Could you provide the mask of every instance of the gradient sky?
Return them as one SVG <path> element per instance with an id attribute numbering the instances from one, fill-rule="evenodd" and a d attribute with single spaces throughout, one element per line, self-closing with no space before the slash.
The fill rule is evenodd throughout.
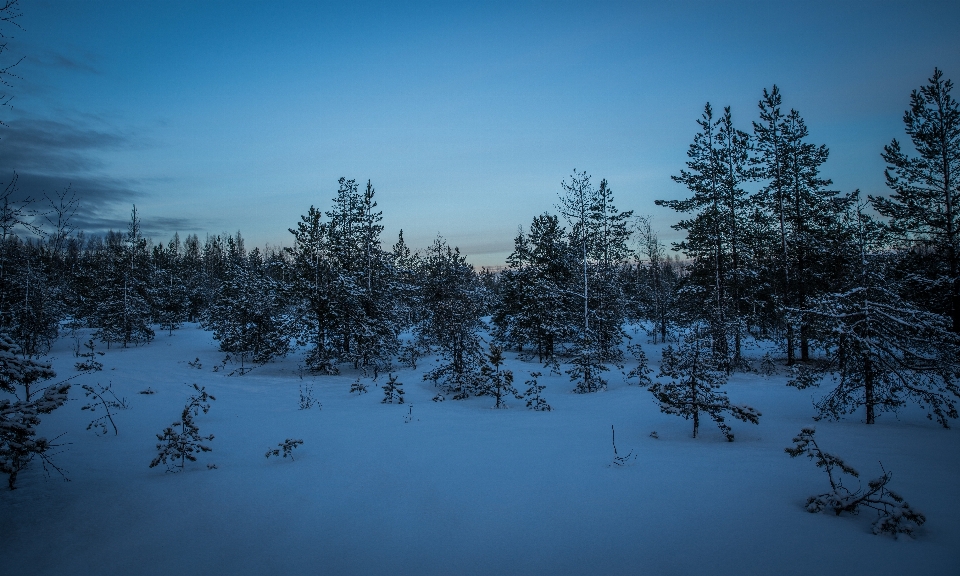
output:
<path id="1" fill-rule="evenodd" d="M 669 178 L 683 167 L 704 103 L 731 105 L 736 124 L 749 131 L 763 88 L 779 84 L 786 108 L 796 108 L 807 121 L 812 141 L 832 149 L 823 173 L 842 191 L 884 192 L 881 148 L 893 138 L 904 139 L 902 116 L 912 90 L 924 84 L 936 65 L 960 82 L 960 2 L 733 2 L 525 3 L 112 2 L 21 0 L 21 30 L 13 30 L 6 61 L 23 56 L 13 81 L 14 109 L 0 111 L 0 182 L 18 170 L 23 192 L 57 192 L 70 182 L 85 206 L 77 222 L 86 230 L 123 229 L 135 202 L 149 236 L 165 242 L 172 234 L 242 232 L 249 245 L 291 245 L 290 229 L 311 204 L 328 209 L 340 176 L 374 184 L 386 227 L 385 244 L 392 245 L 401 227 L 411 247 L 425 247 L 439 232 L 478 265 L 500 264 L 509 253 L 516 230 L 542 211 L 554 211 L 561 181 L 575 168 L 610 181 L 620 209 L 653 215 L 655 227 L 669 240 L 678 215 L 653 205 L 654 198 L 683 198 L 688 192 Z"/>

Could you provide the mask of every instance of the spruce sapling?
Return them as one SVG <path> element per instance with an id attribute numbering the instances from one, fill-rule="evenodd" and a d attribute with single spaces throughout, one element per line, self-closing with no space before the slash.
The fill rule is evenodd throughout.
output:
<path id="1" fill-rule="evenodd" d="M 282 451 L 282 457 L 285 458 L 289 456 L 292 461 L 294 460 L 293 454 L 293 450 L 304 443 L 302 439 L 288 439 L 283 442 L 278 444 L 278 448 L 268 450 L 265 455 L 266 459 L 272 456 L 280 457 Z"/>
<path id="2" fill-rule="evenodd" d="M 652 380 L 649 375 L 654 371 L 649 368 L 648 360 L 645 353 L 639 344 L 627 345 L 627 350 L 632 354 L 639 364 L 627 374 L 627 383 L 631 384 L 632 381 L 636 381 L 642 388 L 652 384 Z"/>
<path id="3" fill-rule="evenodd" d="M 530 372 L 531 380 L 527 380 L 525 383 L 528 387 L 521 398 L 527 398 L 526 404 L 527 408 L 538 411 L 552 411 L 551 406 L 540 396 L 540 392 L 545 389 L 545 385 L 539 384 L 538 379 L 542 374 L 539 372 Z"/>
<path id="4" fill-rule="evenodd" d="M 705 413 L 713 419 L 726 439 L 731 442 L 735 439 L 731 429 L 725 422 L 724 412 L 741 421 L 758 424 L 761 414 L 750 406 L 732 404 L 724 392 L 718 389 L 726 382 L 727 376 L 720 370 L 712 359 L 709 341 L 697 330 L 681 341 L 677 349 L 669 345 L 663 351 L 660 375 L 672 378 L 671 382 L 665 383 L 657 382 L 649 387 L 663 413 L 677 415 L 693 420 L 693 438 L 697 437 L 700 414 Z"/>
<path id="5" fill-rule="evenodd" d="M 482 393 L 495 396 L 495 404 L 494 408 L 498 409 L 507 407 L 504 396 L 511 394 L 518 399 L 522 398 L 513 385 L 513 371 L 501 369 L 503 363 L 502 348 L 491 343 L 487 357 L 487 361 L 481 368 L 482 382 Z"/>
<path id="6" fill-rule="evenodd" d="M 367 387 L 359 378 L 351 384 L 350 391 L 351 394 L 355 392 L 359 394 L 363 394 L 368 391 Z"/>
<path id="7" fill-rule="evenodd" d="M 96 356 L 104 356 L 103 352 L 95 351 L 95 342 L 90 338 L 87 343 L 83 344 L 88 351 L 84 353 L 77 353 L 78 357 L 85 358 L 85 360 L 76 363 L 75 366 L 76 370 L 83 372 L 89 372 L 102 371 L 104 365 L 96 359 Z"/>
<path id="8" fill-rule="evenodd" d="M 193 387 L 197 394 L 190 397 L 188 402 L 184 407 L 179 421 L 173 423 L 160 434 L 156 435 L 159 441 L 157 445 L 158 455 L 154 458 L 149 467 L 153 468 L 161 463 L 167 464 L 167 472 L 174 472 L 183 471 L 186 461 L 196 462 L 196 454 L 213 451 L 210 447 L 202 443 L 214 440 L 214 435 L 202 436 L 192 418 L 202 412 L 206 414 L 210 408 L 209 401 L 215 400 L 215 397 L 206 392 L 204 387 L 199 387 L 194 383 Z"/>
<path id="9" fill-rule="evenodd" d="M 808 498 L 805 506 L 808 512 L 815 513 L 829 510 L 838 516 L 845 512 L 857 515 L 861 506 L 875 510 L 878 514 L 872 528 L 873 534 L 888 533 L 895 537 L 901 533 L 913 535 L 915 529 L 924 523 L 926 519 L 923 514 L 915 510 L 899 495 L 886 487 L 892 478 L 892 472 L 887 472 L 881 464 L 882 476 L 869 481 L 866 491 L 861 485 L 852 491 L 844 486 L 840 474 L 834 475 L 835 470 L 858 479 L 859 473 L 837 456 L 821 451 L 814 437 L 815 430 L 811 428 L 803 428 L 798 436 L 793 439 L 795 446 L 784 448 L 791 457 L 805 455 L 816 462 L 816 466 L 825 470 L 831 487 L 831 491 Z"/>
<path id="10" fill-rule="evenodd" d="M 397 382 L 397 377 L 390 373 L 388 376 L 388 382 L 383 386 L 384 392 L 384 397 L 381 401 L 381 403 L 391 403 L 404 404 L 404 391 L 402 388 L 402 383 Z"/>

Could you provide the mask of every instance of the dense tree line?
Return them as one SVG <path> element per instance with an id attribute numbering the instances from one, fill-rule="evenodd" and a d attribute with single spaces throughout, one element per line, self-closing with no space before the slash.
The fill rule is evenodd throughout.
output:
<path id="1" fill-rule="evenodd" d="M 673 227 L 686 235 L 668 251 L 648 219 L 617 208 L 611 183 L 577 170 L 559 184 L 556 213 L 544 212 L 518 233 L 503 272 L 477 272 L 461 252 L 441 238 L 419 252 L 408 247 L 402 235 L 387 248 L 373 186 L 342 178 L 327 211 L 311 206 L 291 230 L 292 246 L 281 250 L 246 249 L 241 233 L 179 238 L 155 245 L 143 235 L 135 206 L 125 231 L 90 237 L 71 228 L 77 200 L 68 190 L 37 203 L 17 202 L 15 175 L 0 198 L 0 326 L 23 358 L 41 358 L 64 329 L 91 328 L 106 347 L 147 345 L 160 330 L 171 334 L 187 321 L 209 328 L 241 373 L 302 346 L 308 369 L 331 374 L 349 365 L 375 377 L 398 363 L 414 366 L 423 355 L 435 352 L 441 360 L 424 377 L 438 386 L 438 399 L 487 393 L 489 374 L 499 373 L 484 350 L 491 344 L 568 375 L 576 393 L 604 390 L 611 368 L 623 368 L 628 324 L 643 326 L 654 342 L 675 342 L 674 360 L 694 349 L 697 362 L 670 364 L 676 390 L 694 390 L 738 370 L 754 369 L 745 346 L 764 339 L 778 343 L 799 387 L 814 385 L 835 374 L 840 384 L 817 407 L 823 417 L 863 408 L 869 424 L 878 410 L 895 409 L 907 401 L 918 401 L 943 425 L 956 416 L 960 281 L 957 193 L 960 188 L 960 113 L 949 82 L 937 69 L 927 85 L 912 94 L 904 120 L 911 150 L 894 140 L 882 150 L 892 195 L 862 197 L 858 191 L 839 192 L 823 174 L 830 150 L 814 142 L 800 112 L 786 109 L 777 86 L 763 90 L 750 130 L 738 129 L 729 106 L 718 114 L 708 102 L 697 122 L 686 165 L 673 179 L 690 191 L 685 199 L 656 201 L 682 215 Z M 671 406 L 667 387 L 659 387 L 657 399 Z"/>

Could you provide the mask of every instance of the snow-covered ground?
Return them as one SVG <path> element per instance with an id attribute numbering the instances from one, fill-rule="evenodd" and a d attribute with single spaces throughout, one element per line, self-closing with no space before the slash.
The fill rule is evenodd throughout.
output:
<path id="1" fill-rule="evenodd" d="M 759 426 L 732 421 L 736 442 L 727 443 L 710 420 L 703 421 L 699 438 L 691 439 L 691 422 L 661 414 L 650 393 L 609 372 L 610 390 L 590 395 L 574 395 L 566 376 L 541 377 L 552 412 L 533 412 L 515 399 L 508 410 L 493 410 L 491 397 L 434 403 L 435 389 L 420 376 L 424 369 L 399 371 L 408 405 L 384 405 L 379 387 L 359 396 L 347 392 L 357 375 L 299 376 L 297 354 L 236 378 L 212 370 L 223 358 L 210 334 L 192 325 L 143 347 L 106 351 L 103 371 L 75 378 L 69 403 L 44 419 L 40 433 L 69 443 L 54 460 L 67 470 L 70 482 L 45 477 L 38 461 L 20 477 L 16 492 L 0 491 L 0 565 L 4 574 L 812 574 L 957 574 L 960 567 L 960 435 L 928 421 L 918 409 L 883 415 L 869 427 L 858 413 L 840 422 L 813 422 L 810 392 L 784 387 L 785 377 L 736 374 L 725 388 L 733 402 L 750 404 L 763 413 Z M 815 424 L 821 448 L 844 457 L 866 480 L 880 475 L 880 462 L 895 474 L 891 486 L 928 517 L 915 539 L 872 535 L 870 511 L 856 518 L 807 513 L 802 506 L 807 496 L 827 491 L 826 476 L 805 458 L 790 459 L 784 451 L 801 427 Z M 209 413 L 195 418 L 202 434 L 213 434 L 212 451 L 176 475 L 148 465 L 156 453 L 156 435 L 178 418 L 195 382 L 217 396 Z M 109 383 L 131 406 L 114 414 L 119 434 L 98 435 L 85 429 L 91 418 L 80 384 Z M 55 346 L 53 365 L 61 378 L 74 374 L 73 339 L 66 337 Z M 304 439 L 293 460 L 263 456 L 286 438 Z M 323 409 L 298 410 L 300 384 L 312 384 Z M 638 456 L 628 467 L 612 466 L 611 425 L 616 426 L 618 450 Z M 508 352 L 519 390 L 537 365 L 518 361 Z M 660 347 L 644 345 L 655 369 Z M 202 368 L 187 365 L 198 356 Z M 138 394 L 150 386 L 157 394 Z"/>

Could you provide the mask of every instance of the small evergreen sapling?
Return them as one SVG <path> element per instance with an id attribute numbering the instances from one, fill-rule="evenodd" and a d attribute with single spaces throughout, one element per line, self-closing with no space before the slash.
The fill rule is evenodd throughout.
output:
<path id="1" fill-rule="evenodd" d="M 531 379 L 524 382 L 528 387 L 522 397 L 527 399 L 526 404 L 527 408 L 538 411 L 552 411 L 551 406 L 539 394 L 545 389 L 545 385 L 539 384 L 538 379 L 542 374 L 539 372 L 530 372 Z"/>
<path id="2" fill-rule="evenodd" d="M 639 344 L 627 345 L 627 350 L 632 354 L 639 364 L 627 374 L 627 383 L 630 384 L 635 381 L 643 388 L 652 384 L 652 380 L 649 375 L 654 371 L 649 368 L 647 356 Z"/>
<path id="3" fill-rule="evenodd" d="M 303 439 L 288 439 L 283 442 L 278 444 L 278 448 L 268 450 L 265 455 L 266 459 L 271 456 L 280 457 L 282 451 L 282 457 L 287 459 L 288 455 L 292 461 L 294 460 L 293 453 L 294 449 L 303 444 Z"/>
<path id="4" fill-rule="evenodd" d="M 513 384 L 514 377 L 512 371 L 501 369 L 503 363 L 502 348 L 491 343 L 486 361 L 481 368 L 482 381 L 481 388 L 482 394 L 495 396 L 495 409 L 507 408 L 505 397 L 510 394 L 519 399 L 521 398 Z"/>
<path id="5" fill-rule="evenodd" d="M 681 416 L 693 420 L 693 438 L 697 436 L 701 411 L 712 418 L 728 441 L 734 441 L 734 436 L 729 425 L 725 423 L 724 412 L 741 421 L 758 424 L 760 413 L 750 406 L 731 404 L 725 393 L 718 389 L 726 382 L 727 377 L 714 363 L 709 341 L 701 337 L 699 331 L 694 331 L 682 340 L 676 350 L 669 344 L 663 351 L 660 375 L 673 379 L 668 383 L 658 382 L 649 387 L 660 407 L 662 412 Z"/>
<path id="6" fill-rule="evenodd" d="M 76 363 L 75 366 L 76 370 L 83 372 L 89 372 L 102 371 L 104 365 L 95 358 L 98 356 L 103 356 L 104 352 L 99 352 L 95 350 L 95 344 L 92 338 L 88 342 L 83 345 L 88 351 L 84 353 L 78 353 L 77 356 L 86 359 Z"/>
<path id="7" fill-rule="evenodd" d="M 381 401 L 381 403 L 389 403 L 404 404 L 404 391 L 402 388 L 402 383 L 397 382 L 397 376 L 394 376 L 392 373 L 388 375 L 388 382 L 383 386 L 384 392 L 384 397 Z"/>
<path id="8" fill-rule="evenodd" d="M 901 496 L 886 487 L 892 478 L 892 472 L 888 472 L 882 468 L 883 476 L 869 481 L 866 491 L 861 485 L 852 491 L 844 486 L 840 474 L 834 475 L 835 470 L 859 479 L 859 473 L 837 456 L 821 451 L 814 437 L 816 431 L 812 428 L 803 428 L 798 436 L 793 438 L 794 446 L 784 449 L 792 457 L 804 455 L 815 461 L 816 466 L 825 470 L 831 487 L 830 492 L 808 497 L 805 507 L 809 513 L 818 513 L 828 509 L 838 516 L 845 512 L 857 515 L 861 506 L 875 510 L 877 515 L 872 528 L 874 534 L 887 533 L 895 537 L 901 533 L 913 535 L 915 529 L 924 523 L 926 519 L 923 514 L 913 509 Z"/>
<path id="9" fill-rule="evenodd" d="M 359 395 L 361 394 L 367 393 L 368 389 L 366 385 L 358 378 L 358 379 L 351 384 L 350 391 L 351 394 L 355 392 Z"/>
<path id="10" fill-rule="evenodd" d="M 214 440 L 214 435 L 202 436 L 192 418 L 202 412 L 206 414 L 210 408 L 209 402 L 216 398 L 206 392 L 204 387 L 199 387 L 195 383 L 191 386 L 198 393 L 190 397 L 181 414 L 180 420 L 165 429 L 161 434 L 156 434 L 159 441 L 157 445 L 158 454 L 148 467 L 152 468 L 162 463 L 166 464 L 168 473 L 183 471 L 186 460 L 193 462 L 197 460 L 195 454 L 213 451 L 210 447 L 202 443 Z"/>
<path id="11" fill-rule="evenodd" d="M 125 398 L 118 398 L 112 389 L 112 383 L 104 387 L 98 383 L 95 388 L 88 385 L 81 385 L 87 398 L 94 397 L 91 402 L 81 407 L 81 410 L 88 410 L 92 413 L 96 411 L 98 407 L 103 408 L 105 414 L 96 418 L 89 423 L 86 429 L 89 430 L 93 429 L 103 435 L 107 434 L 106 422 L 109 421 L 116 435 L 118 435 L 118 430 L 114 420 L 111 410 L 128 409 L 129 406 Z M 105 395 L 109 395 L 112 399 L 105 397 Z"/>

